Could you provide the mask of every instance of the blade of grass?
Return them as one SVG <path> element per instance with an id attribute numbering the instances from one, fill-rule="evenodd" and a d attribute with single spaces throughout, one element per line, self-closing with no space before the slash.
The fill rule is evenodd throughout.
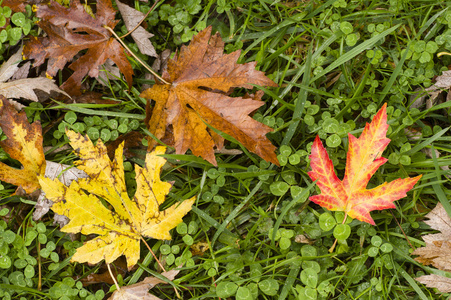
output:
<path id="1" fill-rule="evenodd" d="M 295 106 L 294 112 L 292 117 L 293 123 L 291 123 L 281 144 L 282 145 L 288 145 L 293 137 L 300 122 L 301 118 L 304 108 L 305 103 L 307 100 L 308 93 L 306 89 L 301 89 L 298 94 L 298 97 Z M 305 65 L 306 67 L 302 83 L 302 86 L 308 86 L 310 78 L 312 57 L 313 45 L 313 40 L 309 48 Z"/>
<path id="2" fill-rule="evenodd" d="M 381 39 L 393 32 L 402 24 L 398 24 L 384 31 L 368 40 L 367 40 L 356 46 L 341 56 L 321 72 L 311 79 L 310 84 L 311 84 L 324 75 L 350 60 L 356 56 L 360 54 L 367 49 L 371 47 Z"/>
<path id="3" fill-rule="evenodd" d="M 296 196 L 288 205 L 286 205 L 278 217 L 275 223 L 273 228 L 273 232 L 271 238 L 271 246 L 275 247 L 275 237 L 278 230 L 283 220 L 283 218 L 293 206 L 299 202 L 299 200 L 306 196 L 315 185 L 317 183 L 313 182 L 312 183 L 308 185 L 304 191 Z"/>
<path id="4" fill-rule="evenodd" d="M 430 145 L 436 140 L 442 136 L 450 129 L 450 127 L 446 127 L 448 128 L 443 129 L 435 134 L 431 137 L 418 144 L 409 150 L 403 153 L 402 154 L 410 156 L 415 153 L 426 147 L 428 145 Z"/>
<path id="5" fill-rule="evenodd" d="M 217 230 L 213 237 L 211 241 L 211 247 L 213 247 L 215 242 L 221 234 L 226 228 L 229 223 L 238 215 L 241 210 L 254 195 L 255 195 L 262 185 L 264 181 L 259 181 L 257 184 L 248 195 L 230 214 L 224 221 Z"/>
<path id="6" fill-rule="evenodd" d="M 398 273 L 402 275 L 404 278 L 410 285 L 415 291 L 420 298 L 420 299 L 424 300 L 428 300 L 429 299 L 424 293 L 413 278 L 397 263 L 395 263 L 395 266 L 398 271 Z"/>

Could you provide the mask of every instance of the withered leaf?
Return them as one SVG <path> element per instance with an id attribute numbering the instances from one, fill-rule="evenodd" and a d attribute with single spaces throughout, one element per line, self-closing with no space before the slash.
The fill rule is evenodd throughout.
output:
<path id="1" fill-rule="evenodd" d="M 14 12 L 24 12 L 26 11 L 25 7 L 27 3 L 26 2 L 28 1 L 24 0 L 3 0 L 1 4 L 2 7 L 8 6 Z"/>
<path id="2" fill-rule="evenodd" d="M 189 46 L 182 46 L 180 53 L 168 62 L 167 69 L 163 71 L 162 78 L 171 84 L 156 84 L 151 88 L 142 92 L 141 96 L 156 101 L 148 126 L 149 131 L 159 139 L 163 138 L 170 127 L 173 129 L 174 145 L 177 154 L 183 154 L 189 149 L 196 155 L 202 157 L 216 166 L 216 160 L 214 154 L 214 147 L 222 148 L 224 139 L 206 126 L 205 122 L 212 127 L 233 137 L 248 149 L 268 161 L 278 164 L 277 158 L 274 152 L 276 148 L 270 142 L 265 135 L 270 132 L 271 128 L 251 118 L 249 114 L 262 106 L 265 102 L 239 97 L 228 97 L 229 93 L 236 87 L 241 87 L 251 89 L 253 84 L 265 86 L 278 86 L 265 76 L 263 72 L 255 70 L 256 62 L 241 64 L 236 63 L 240 55 L 240 50 L 229 54 L 223 54 L 224 44 L 219 33 L 211 36 L 212 27 L 208 27 L 195 36 Z M 149 147 L 153 147 L 155 143 L 150 140 Z"/>
<path id="3" fill-rule="evenodd" d="M 131 35 L 141 53 L 153 57 L 157 57 L 156 51 L 149 39 L 154 36 L 154 35 L 145 30 L 142 26 L 137 27 L 131 34 Z M 124 22 L 128 31 L 133 30 L 138 23 L 142 20 L 145 15 L 139 11 L 134 9 L 127 5 L 120 2 L 121 1 L 116 0 L 116 3 L 121 14 Z"/>
<path id="4" fill-rule="evenodd" d="M 151 289 L 156 285 L 162 283 L 166 282 L 155 277 L 145 277 L 142 281 L 132 285 L 128 286 L 121 287 L 120 290 L 116 290 L 108 300 L 161 300 L 161 299 L 147 292 Z M 161 274 L 170 280 L 173 280 L 180 270 L 175 269 L 168 271 Z"/>
<path id="5" fill-rule="evenodd" d="M 85 178 L 89 176 L 83 171 L 71 166 L 50 161 L 46 161 L 45 177 L 52 179 L 52 180 L 58 178 L 64 185 L 69 186 L 73 180 L 76 180 L 80 178 Z M 37 200 L 33 214 L 33 220 L 36 221 L 42 218 L 49 210 L 53 203 L 53 202 L 45 197 L 45 193 L 41 192 Z"/>
<path id="6" fill-rule="evenodd" d="M 432 265 L 437 268 L 444 271 L 451 272 L 451 262 L 450 258 L 451 254 L 451 220 L 441 203 L 438 203 L 434 209 L 425 216 L 430 219 L 424 222 L 432 228 L 441 232 L 439 233 L 426 235 L 422 237 L 426 243 L 426 247 L 417 248 L 411 255 L 418 255 L 415 260 L 425 265 Z M 451 292 L 451 279 L 432 274 L 415 278 L 420 282 L 427 285 L 427 286 L 437 288 L 441 293 Z"/>
<path id="7" fill-rule="evenodd" d="M 87 13 L 80 1 L 72 1 L 68 9 L 52 0 L 49 5 L 38 4 L 36 15 L 42 20 L 37 24 L 47 33 L 47 37 L 39 38 L 33 38 L 25 44 L 24 51 L 25 58 L 35 59 L 35 65 L 40 66 L 48 57 L 47 74 L 52 77 L 69 62 L 73 60 L 74 56 L 82 50 L 87 49 L 87 52 L 71 64 L 68 67 L 75 72 L 60 87 L 72 95 L 79 95 L 82 79 L 87 75 L 94 77 L 99 77 L 99 66 L 105 63 L 108 58 L 114 61 L 124 75 L 129 86 L 131 86 L 133 71 L 130 63 L 127 59 L 124 49 L 104 26 L 114 28 L 118 21 L 114 19 L 116 13 L 110 0 L 97 0 L 95 19 Z"/>
<path id="8" fill-rule="evenodd" d="M 26 78 L 5 82 L 9 79 L 19 70 L 19 64 L 22 60 L 22 54 L 21 56 L 22 49 L 21 49 L 9 58 L 0 68 L 0 94 L 9 99 L 14 98 L 25 98 L 37 102 L 39 101 L 38 97 L 34 91 L 35 89 L 41 90 L 49 94 L 53 91 L 63 94 L 70 98 L 70 96 L 63 91 L 59 89 L 57 85 L 50 79 L 44 77 L 30 78 Z M 18 103 L 14 103 L 17 109 L 24 106 Z"/>

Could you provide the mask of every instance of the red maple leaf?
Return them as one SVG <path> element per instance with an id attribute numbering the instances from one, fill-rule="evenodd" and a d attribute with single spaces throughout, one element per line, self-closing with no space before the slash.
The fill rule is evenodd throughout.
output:
<path id="1" fill-rule="evenodd" d="M 313 181 L 317 180 L 317 184 L 321 191 L 320 195 L 311 196 L 309 199 L 313 202 L 332 211 L 343 211 L 352 218 L 375 225 L 374 221 L 371 217 L 369 211 L 396 208 L 393 202 L 406 196 L 406 192 L 410 190 L 422 176 L 420 175 L 413 178 L 397 179 L 389 183 L 386 182 L 375 188 L 367 190 L 366 187 L 370 179 L 380 166 L 386 163 L 387 159 L 380 156 L 391 140 L 385 137 L 388 129 L 386 110 L 386 103 L 374 117 L 371 123 L 367 123 L 360 137 L 357 138 L 350 134 L 345 175 L 341 182 L 335 174 L 333 165 L 318 135 L 313 143 L 310 157 L 312 170 L 308 174 Z"/>

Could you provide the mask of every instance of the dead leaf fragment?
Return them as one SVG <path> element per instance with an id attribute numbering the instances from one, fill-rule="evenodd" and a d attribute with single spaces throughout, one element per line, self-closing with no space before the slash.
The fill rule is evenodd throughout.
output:
<path id="1" fill-rule="evenodd" d="M 1 4 L 2 7 L 8 6 L 13 12 L 26 12 L 25 5 L 26 7 L 27 1 L 25 0 L 3 0 Z"/>
<path id="2" fill-rule="evenodd" d="M 451 292 L 451 278 L 449 278 L 441 276 L 434 274 L 429 274 L 431 275 L 426 275 L 415 278 L 419 282 L 424 284 L 428 287 L 432 288 L 436 288 L 442 293 L 447 293 Z"/>
<path id="3" fill-rule="evenodd" d="M 30 78 L 24 78 L 6 82 L 9 79 L 19 70 L 18 64 L 22 61 L 22 49 L 21 49 L 9 58 L 0 68 L 0 94 L 9 99 L 14 98 L 23 98 L 38 102 L 39 100 L 34 90 L 38 89 L 48 94 L 55 92 L 63 94 L 70 98 L 70 96 L 60 89 L 58 87 L 52 80 L 44 77 Z M 20 108 L 23 107 L 20 103 L 15 103 L 16 108 Z"/>
<path id="4" fill-rule="evenodd" d="M 45 177 L 49 178 L 53 180 L 57 178 L 61 181 L 64 185 L 69 186 L 72 181 L 81 178 L 85 178 L 89 176 L 83 171 L 71 166 L 50 161 L 46 161 Z M 41 192 L 38 198 L 33 215 L 33 220 L 35 221 L 39 220 L 48 212 L 50 208 L 53 204 L 53 202 L 45 197 L 45 193 Z M 61 225 L 61 217 L 57 218 L 55 214 L 55 218 Z M 67 221 L 67 218 L 63 220 Z"/>
<path id="5" fill-rule="evenodd" d="M 16 109 L 11 105 L 7 99 L 0 95 L 1 104 L 0 111 L 0 126 L 7 137 L 8 138 L 0 142 L 0 146 L 14 159 L 18 160 L 22 165 L 22 169 L 17 169 L 0 162 L 0 179 L 24 189 L 28 194 L 40 188 L 38 176 L 44 175 L 46 167 L 46 163 L 44 155 L 42 143 L 43 143 L 42 130 L 39 120 L 29 125 L 25 112 L 17 113 Z"/>
<path id="6" fill-rule="evenodd" d="M 154 35 L 145 30 L 142 26 L 137 27 L 131 34 L 131 35 L 141 53 L 153 57 L 157 57 L 156 51 L 149 39 L 154 36 Z M 121 1 L 116 0 L 116 3 L 120 12 L 127 29 L 129 31 L 134 29 L 144 17 L 146 15 L 139 11 L 134 9 L 127 5 L 120 2 Z"/>
<path id="7" fill-rule="evenodd" d="M 153 288 L 155 285 L 166 282 L 155 277 L 147 277 L 141 281 L 133 285 L 121 287 L 120 290 L 116 290 L 108 300 L 162 300 L 154 295 L 149 294 L 149 290 Z M 174 269 L 160 274 L 162 275 L 170 280 L 174 280 L 175 276 L 180 272 L 180 270 Z"/>
<path id="8" fill-rule="evenodd" d="M 229 54 L 223 54 L 224 44 L 219 33 L 211 36 L 211 26 L 194 36 L 189 46 L 182 46 L 180 53 L 168 62 L 167 70 L 163 71 L 162 78 L 171 84 L 156 84 L 151 88 L 141 93 L 141 97 L 154 100 L 155 104 L 148 126 L 149 131 L 159 139 L 163 138 L 168 130 L 173 129 L 174 145 L 177 154 L 184 154 L 189 148 L 195 156 L 200 156 L 215 165 L 214 148 L 222 148 L 224 139 L 206 126 L 206 122 L 212 127 L 233 137 L 248 149 L 266 160 L 278 165 L 274 147 L 265 135 L 273 129 L 251 118 L 249 114 L 262 106 L 265 102 L 239 97 L 229 97 L 228 95 L 234 88 L 241 87 L 251 89 L 253 84 L 265 86 L 278 86 L 265 76 L 263 72 L 255 70 L 256 62 L 241 64 L 236 63 L 240 55 L 240 50 Z M 152 139 L 149 143 L 149 149 L 157 144 Z"/>
<path id="9" fill-rule="evenodd" d="M 438 203 L 435 208 L 425 216 L 430 219 L 424 222 L 432 228 L 441 232 L 439 233 L 426 235 L 422 237 L 426 243 L 426 247 L 417 248 L 411 255 L 418 255 L 415 260 L 425 265 L 432 265 L 438 269 L 449 272 L 451 271 L 451 220 L 441 203 Z M 443 293 L 451 292 L 451 279 L 433 274 L 415 278 L 420 282 L 427 285 L 427 286 L 436 288 Z"/>
<path id="10" fill-rule="evenodd" d="M 69 9 L 53 1 L 48 4 L 38 4 L 36 14 L 42 20 L 37 24 L 47 33 L 47 37 L 37 38 L 32 38 L 25 44 L 23 53 L 25 57 L 35 60 L 35 65 L 39 66 L 48 58 L 47 74 L 52 77 L 56 75 L 57 71 L 64 68 L 67 63 L 73 60 L 75 55 L 86 48 L 87 52 L 71 64 L 68 67 L 75 72 L 60 87 L 72 95 L 79 95 L 82 81 L 85 76 L 99 77 L 99 67 L 106 62 L 108 58 L 114 61 L 124 75 L 129 86 L 131 86 L 133 71 L 131 65 L 126 56 L 124 49 L 105 27 L 114 28 L 118 21 L 114 19 L 116 13 L 110 0 L 97 0 L 95 18 L 86 12 L 84 6 L 78 1 L 71 1 Z"/>
<path id="11" fill-rule="evenodd" d="M 428 88 L 421 90 L 419 88 L 418 93 L 413 94 L 410 98 L 412 104 L 409 106 L 412 108 L 418 108 L 422 106 L 426 103 L 426 109 L 429 109 L 440 102 L 443 102 L 439 96 L 443 91 L 448 91 L 448 96 L 446 97 L 446 101 L 450 100 L 451 95 L 449 92 L 451 88 L 451 70 L 447 71 L 443 71 L 441 75 L 436 77 L 436 82 Z"/>
<path id="12" fill-rule="evenodd" d="M 116 148 L 123 142 L 124 142 L 124 156 L 128 158 L 132 157 L 134 155 L 130 150 L 130 148 L 138 147 L 142 145 L 142 141 L 144 137 L 140 132 L 136 131 L 131 131 L 127 133 L 119 136 L 118 138 L 107 145 L 108 156 L 112 159 L 114 158 L 114 153 Z"/>

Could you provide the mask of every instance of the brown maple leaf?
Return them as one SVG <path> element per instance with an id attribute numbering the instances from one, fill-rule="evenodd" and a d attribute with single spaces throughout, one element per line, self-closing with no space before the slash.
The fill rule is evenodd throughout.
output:
<path id="1" fill-rule="evenodd" d="M 130 63 L 127 59 L 124 49 L 121 45 L 104 26 L 114 28 L 119 21 L 114 19 L 116 11 L 114 10 L 110 0 L 98 0 L 96 8 L 96 14 L 94 18 L 86 12 L 82 4 L 78 1 L 72 1 L 68 9 L 52 0 L 49 5 L 37 5 L 37 17 L 41 18 L 38 25 L 47 33 L 47 37 L 39 38 L 33 38 L 24 45 L 24 56 L 31 59 L 35 59 L 35 65 L 40 66 L 48 57 L 47 74 L 52 77 L 69 62 L 73 60 L 74 56 L 82 50 L 88 49 L 86 53 L 68 66 L 75 72 L 60 87 L 72 95 L 79 95 L 82 79 L 87 75 L 94 77 L 99 77 L 99 66 L 105 63 L 108 58 L 116 64 L 124 75 L 129 86 L 131 86 L 133 71 Z"/>
<path id="2" fill-rule="evenodd" d="M 450 258 L 451 254 L 451 219 L 441 203 L 438 203 L 434 209 L 425 216 L 430 219 L 424 222 L 432 228 L 441 232 L 439 233 L 426 235 L 422 237 L 426 243 L 426 247 L 417 248 L 411 255 L 418 255 L 415 260 L 425 265 L 432 265 L 437 268 L 451 273 L 451 262 Z M 429 287 L 437 288 L 440 292 L 445 293 L 451 292 L 451 279 L 434 274 L 420 276 L 415 279 Z"/>
<path id="3" fill-rule="evenodd" d="M 151 118 L 148 124 L 149 131 L 159 139 L 164 137 L 168 127 L 173 127 L 174 145 L 177 154 L 184 154 L 189 148 L 194 155 L 200 156 L 215 165 L 214 147 L 222 148 L 224 139 L 213 131 L 208 128 L 207 124 L 216 129 L 233 137 L 249 150 L 255 153 L 264 159 L 278 165 L 278 161 L 274 152 L 276 148 L 270 142 L 265 135 L 273 129 L 251 118 L 249 114 L 262 106 L 265 102 L 239 97 L 229 97 L 228 95 L 235 87 L 253 88 L 252 84 L 267 86 L 278 86 L 274 82 L 265 76 L 263 72 L 255 70 L 256 62 L 236 64 L 241 52 L 237 51 L 230 54 L 223 54 L 224 44 L 219 33 L 211 36 L 211 26 L 194 36 L 189 46 L 182 46 L 180 53 L 168 62 L 167 69 L 163 71 L 162 78 L 171 84 L 156 84 L 151 88 L 143 92 L 141 96 L 156 101 Z M 151 141 L 150 146 L 156 145 Z"/>

